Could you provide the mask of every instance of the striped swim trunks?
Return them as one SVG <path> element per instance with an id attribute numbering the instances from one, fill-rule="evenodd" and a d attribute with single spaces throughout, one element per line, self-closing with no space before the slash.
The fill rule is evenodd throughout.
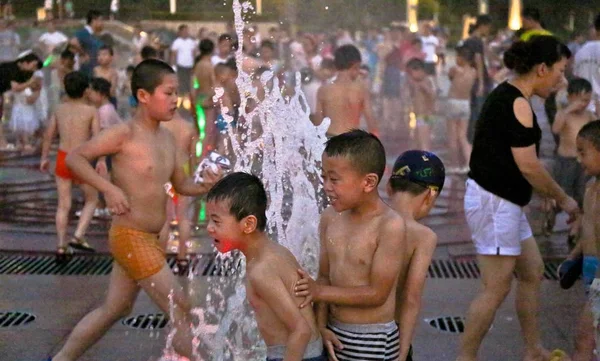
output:
<path id="1" fill-rule="evenodd" d="M 399 356 L 400 347 L 399 340 L 399 330 L 397 324 L 393 321 L 387 323 L 371 324 L 347 324 L 339 322 L 335 320 L 330 320 L 328 327 L 337 337 L 343 345 L 343 350 L 336 350 L 336 357 L 341 361 L 396 361 Z"/>

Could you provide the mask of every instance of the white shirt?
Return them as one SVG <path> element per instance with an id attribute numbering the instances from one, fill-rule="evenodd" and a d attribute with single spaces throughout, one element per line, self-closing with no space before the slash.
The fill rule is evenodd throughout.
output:
<path id="1" fill-rule="evenodd" d="M 435 62 L 436 50 L 439 45 L 439 40 L 435 35 L 425 36 L 421 37 L 421 42 L 422 40 L 423 45 L 422 49 L 426 56 L 424 60 L 427 63 L 431 63 Z"/>
<path id="2" fill-rule="evenodd" d="M 213 55 L 211 58 L 211 62 L 213 66 L 215 66 L 219 64 L 223 64 L 228 62 L 231 57 L 223 58 L 221 56 L 217 55 Z"/>
<path id="3" fill-rule="evenodd" d="M 58 45 L 62 43 L 68 42 L 68 38 L 61 32 L 59 31 L 55 31 L 51 33 L 49 32 L 43 33 L 39 39 L 39 42 L 43 44 L 47 47 L 52 49 Z"/>
<path id="4" fill-rule="evenodd" d="M 574 74 L 589 81 L 592 85 L 594 99 L 598 99 L 600 95 L 600 40 L 589 41 L 583 45 L 583 47 L 575 54 L 574 69 Z M 588 109 L 595 111 L 595 104 L 593 100 Z"/>
<path id="5" fill-rule="evenodd" d="M 192 38 L 187 38 L 185 39 L 181 38 L 177 38 L 171 46 L 171 50 L 177 52 L 176 59 L 176 65 L 180 67 L 191 68 L 194 66 L 194 52 L 196 48 L 196 41 Z"/>

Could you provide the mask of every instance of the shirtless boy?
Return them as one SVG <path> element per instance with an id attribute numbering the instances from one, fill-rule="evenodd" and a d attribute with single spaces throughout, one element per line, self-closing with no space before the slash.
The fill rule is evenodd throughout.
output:
<path id="1" fill-rule="evenodd" d="M 182 166 L 187 177 L 193 173 L 193 167 L 197 164 L 195 155 L 198 138 L 195 127 L 176 113 L 171 121 L 162 123 L 161 126 L 170 131 L 175 139 L 176 151 L 181 153 L 179 158 L 183 163 L 176 166 Z M 177 273 L 180 275 L 186 275 L 189 269 L 189 261 L 187 257 L 187 245 L 190 239 L 192 228 L 192 224 L 188 212 L 192 199 L 188 197 L 175 194 L 172 202 L 167 202 L 167 208 L 172 203 L 175 208 L 175 214 L 178 226 L 179 234 L 178 252 L 176 260 L 177 266 Z M 168 239 L 170 224 L 168 217 L 161 233 L 161 241 L 165 247 Z M 171 213 L 167 211 L 167 214 Z"/>
<path id="2" fill-rule="evenodd" d="M 193 108 L 196 114 L 197 127 L 202 149 L 198 149 L 196 153 L 198 155 L 202 154 L 206 155 L 210 151 L 215 149 L 217 140 L 217 129 L 215 124 L 217 111 L 213 105 L 212 96 L 214 92 L 215 80 L 215 74 L 213 65 L 211 61 L 211 57 L 214 50 L 214 43 L 208 39 L 203 39 L 199 45 L 200 54 L 199 59 L 193 69 L 194 79 L 192 90 L 192 96 Z"/>
<path id="3" fill-rule="evenodd" d="M 93 73 L 94 77 L 99 77 L 105 79 L 111 83 L 111 96 L 110 101 L 116 109 L 117 105 L 116 91 L 118 84 L 118 74 L 115 68 L 112 66 L 114 54 L 112 47 L 105 45 L 99 49 L 98 54 L 98 65 L 94 68 Z"/>
<path id="4" fill-rule="evenodd" d="M 338 72 L 335 80 L 324 85 L 318 90 L 316 110 L 313 119 L 314 125 L 320 125 L 326 116 L 332 120 L 326 135 L 329 138 L 360 127 L 361 116 L 365 117 L 368 130 L 374 134 L 378 134 L 378 126 L 372 110 L 369 90 L 365 88 L 363 83 L 358 79 L 360 74 L 361 58 L 359 50 L 352 45 L 343 45 L 336 50 L 334 56 L 335 65 Z"/>
<path id="5" fill-rule="evenodd" d="M 408 270 L 404 278 L 400 278 L 397 290 L 396 313 L 396 319 L 401 330 L 400 339 L 400 360 L 412 361 L 412 354 L 411 343 L 421 307 L 421 299 L 429 266 L 437 243 L 437 235 L 429 228 L 417 222 L 428 215 L 443 187 L 445 178 L 445 171 L 443 163 L 435 154 L 417 150 L 412 150 L 404 153 L 396 159 L 387 187 L 387 192 L 390 198 L 391 206 L 406 220 L 406 227 Z"/>
<path id="6" fill-rule="evenodd" d="M 448 147 L 450 155 L 453 158 L 452 167 L 447 170 L 451 174 L 464 174 L 468 173 L 470 157 L 472 149 L 467 137 L 467 129 L 471 111 L 470 106 L 471 89 L 473 88 L 477 76 L 477 72 L 474 66 L 474 55 L 472 51 L 465 47 L 458 47 L 456 55 L 456 65 L 449 70 L 449 77 L 451 81 L 451 85 L 448 95 L 448 107 L 446 110 L 448 134 Z"/>
<path id="7" fill-rule="evenodd" d="M 293 285 L 300 279 L 296 271 L 300 267 L 296 259 L 289 250 L 275 242 L 271 241 L 265 233 L 266 223 L 267 196 L 261 181 L 255 176 L 245 173 L 237 172 L 225 177 L 210 190 L 207 197 L 207 211 L 209 218 L 207 229 L 210 236 L 214 238 L 214 244 L 219 252 L 228 252 L 235 249 L 239 250 L 246 256 L 246 287 L 248 301 L 254 310 L 259 331 L 267 346 L 267 361 L 326 361 L 323 352 L 323 345 L 316 322 L 314 312 L 311 307 L 299 308 L 304 299 L 294 296 Z"/>
<path id="8" fill-rule="evenodd" d="M 192 354 L 192 336 L 190 328 L 189 304 L 183 291 L 167 264 L 164 251 L 160 246 L 158 236 L 166 220 L 165 212 L 167 195 L 163 186 L 170 181 L 178 194 L 194 196 L 206 193 L 218 177 L 209 171 L 203 174 L 205 184 L 194 184 L 192 179 L 186 177 L 182 166 L 181 153 L 177 152 L 173 135 L 159 124 L 172 119 L 177 109 L 177 78 L 170 65 L 158 60 L 145 60 L 137 66 L 132 77 L 132 90 L 139 104 L 135 117 L 129 122 L 112 127 L 70 152 L 67 158 L 67 164 L 78 177 L 103 193 L 113 217 L 109 237 L 110 250 L 114 260 L 107 298 L 101 306 L 84 317 L 73 330 L 66 343 L 53 360 L 58 361 L 72 361 L 77 359 L 106 333 L 114 323 L 130 312 L 140 288 L 144 289 L 148 295 L 163 312 L 169 313 L 169 293 L 173 293 L 174 308 L 172 321 L 176 330 L 174 342 L 175 351 L 189 359 Z M 113 184 L 97 174 L 88 161 L 109 154 L 113 157 Z"/>
<path id="9" fill-rule="evenodd" d="M 404 220 L 380 199 L 377 187 L 384 172 L 386 161 L 384 149 L 380 141 L 373 135 L 360 130 L 354 130 L 329 138 L 323 156 L 323 174 L 324 188 L 331 205 L 322 213 L 320 225 L 320 237 L 321 241 L 319 275 L 316 284 L 303 270 L 298 270 L 307 283 L 299 282 L 296 288 L 298 296 L 307 296 L 301 307 L 312 299 L 317 302 L 317 322 L 326 347 L 332 360 L 397 360 L 400 351 L 398 326 L 395 321 L 396 299 L 396 289 L 399 280 L 404 278 L 408 258 L 406 254 L 406 226 Z M 374 340 L 372 335 L 377 335 L 379 340 Z"/>
<path id="10" fill-rule="evenodd" d="M 406 68 L 410 98 L 411 117 L 411 122 L 416 120 L 416 138 L 417 148 L 421 150 L 431 150 L 431 128 L 434 123 L 434 118 L 436 95 L 436 90 L 432 77 L 428 76 L 425 70 L 425 63 L 419 59 L 412 59 L 407 63 Z"/>
<path id="11" fill-rule="evenodd" d="M 51 144 L 54 137 L 57 133 L 60 139 L 56 162 L 55 175 L 58 197 L 58 205 L 56 215 L 56 225 L 58 240 L 58 247 L 56 253 L 57 262 L 67 261 L 71 252 L 67 246 L 66 237 L 70 210 L 72 205 L 71 190 L 73 184 L 78 184 L 84 193 L 85 201 L 74 235 L 69 245 L 77 249 L 94 252 L 94 250 L 84 238 L 85 233 L 89 225 L 98 202 L 98 191 L 91 186 L 82 182 L 80 178 L 71 172 L 67 166 L 65 160 L 68 153 L 97 134 L 100 130 L 100 125 L 96 109 L 86 103 L 84 96 L 89 86 L 88 78 L 82 73 L 78 72 L 73 72 L 65 76 L 64 85 L 67 97 L 63 103 L 59 105 L 50 120 L 43 139 L 40 169 L 44 172 L 48 171 L 50 163 L 48 158 Z M 106 165 L 103 159 L 97 163 L 97 170 L 103 174 L 106 174 Z"/>

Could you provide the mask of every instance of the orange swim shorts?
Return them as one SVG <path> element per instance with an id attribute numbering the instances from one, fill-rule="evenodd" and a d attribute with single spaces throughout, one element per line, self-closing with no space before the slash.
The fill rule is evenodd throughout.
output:
<path id="1" fill-rule="evenodd" d="M 57 152 L 55 172 L 56 176 L 61 178 L 71 180 L 76 183 L 81 183 L 79 179 L 75 175 L 71 173 L 66 163 L 67 152 L 63 151 L 59 149 Z"/>
<path id="2" fill-rule="evenodd" d="M 164 250 L 160 247 L 158 234 L 149 233 L 126 227 L 113 225 L 109 231 L 109 242 L 110 250 L 115 260 L 125 271 L 132 279 L 136 281 L 144 279 L 157 273 L 166 265 L 166 258 Z"/>

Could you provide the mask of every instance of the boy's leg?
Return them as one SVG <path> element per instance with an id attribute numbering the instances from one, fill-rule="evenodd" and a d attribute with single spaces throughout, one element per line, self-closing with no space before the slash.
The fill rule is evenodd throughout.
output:
<path id="1" fill-rule="evenodd" d="M 57 186 L 58 204 L 56 214 L 56 225 L 58 241 L 58 247 L 64 247 L 67 245 L 66 240 L 66 236 L 69 218 L 69 213 L 71 208 L 72 202 L 71 188 L 72 182 L 68 179 L 64 179 L 57 176 L 55 177 Z"/>
<path id="2" fill-rule="evenodd" d="M 472 147 L 468 140 L 467 136 L 468 128 L 468 120 L 464 119 L 466 120 L 461 120 L 457 122 L 457 128 L 458 126 L 457 132 L 459 144 L 461 150 L 465 161 L 465 165 L 468 167 L 469 166 L 472 149 Z"/>
<path id="3" fill-rule="evenodd" d="M 417 126 L 417 136 L 418 148 L 419 150 L 430 151 L 431 149 L 431 126 L 428 124 L 422 124 Z"/>
<path id="4" fill-rule="evenodd" d="M 191 234 L 191 222 L 188 213 L 191 201 L 191 197 L 179 196 L 179 201 L 176 207 L 176 212 L 178 221 L 179 231 L 179 241 L 178 254 L 177 259 L 181 260 L 186 259 L 187 253 L 187 244 L 189 241 Z"/>
<path id="5" fill-rule="evenodd" d="M 516 267 L 517 279 L 516 308 L 522 331 L 525 343 L 525 353 L 524 360 L 545 360 L 550 353 L 542 347 L 538 319 L 541 280 L 543 276 L 544 264 L 538 247 L 533 236 L 522 242 L 522 254 L 517 258 Z"/>
<path id="6" fill-rule="evenodd" d="M 82 184 L 80 187 L 84 193 L 85 201 L 84 205 L 81 211 L 81 213 L 74 236 L 79 239 L 83 237 L 93 217 L 96 208 L 98 203 L 98 191 L 94 188 L 86 184 Z"/>
<path id="7" fill-rule="evenodd" d="M 460 167 L 460 161 L 458 145 L 458 121 L 452 119 L 447 120 L 448 146 L 449 156 L 451 160 L 451 167 L 448 168 Z"/>
<path id="8" fill-rule="evenodd" d="M 192 342 L 193 336 L 191 329 L 190 306 L 182 287 L 167 264 L 165 264 L 163 268 L 157 273 L 140 281 L 139 284 L 160 309 L 167 314 L 171 313 L 170 307 L 169 294 L 173 291 L 173 319 L 171 320 L 176 330 L 173 341 L 173 346 L 176 352 L 181 355 L 190 359 L 192 355 Z"/>
<path id="9" fill-rule="evenodd" d="M 460 349 L 457 361 L 475 361 L 477 358 L 477 354 L 484 337 L 490 328 L 496 312 L 510 291 L 513 278 L 513 273 L 516 263 L 516 257 L 510 256 L 496 256 L 478 255 L 478 261 L 482 276 L 482 288 L 470 306 L 467 315 L 465 331 L 460 341 Z"/>
<path id="10" fill-rule="evenodd" d="M 575 350 L 571 361 L 588 361 L 593 360 L 594 354 L 595 340 L 594 336 L 595 332 L 594 327 L 594 322 L 590 304 L 586 303 L 577 326 L 575 338 Z"/>
<path id="11" fill-rule="evenodd" d="M 53 361 L 72 361 L 76 360 L 88 349 L 98 341 L 117 320 L 129 314 L 139 290 L 139 286 L 130 278 L 126 274 L 118 264 L 114 261 L 109 285 L 108 294 L 103 304 L 98 308 L 86 315 L 77 325 L 71 333 L 65 344 L 59 352 L 53 359 Z"/>

